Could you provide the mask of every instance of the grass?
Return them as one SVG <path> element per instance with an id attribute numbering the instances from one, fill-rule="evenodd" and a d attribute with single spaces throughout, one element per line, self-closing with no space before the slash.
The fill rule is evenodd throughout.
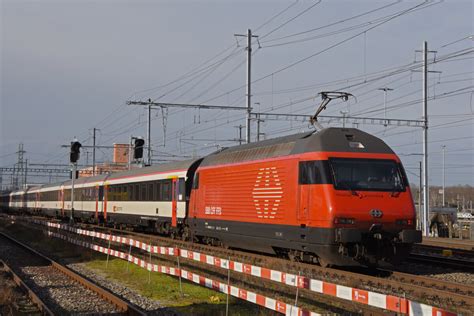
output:
<path id="1" fill-rule="evenodd" d="M 225 315 L 226 295 L 194 284 L 183 279 L 182 284 L 183 296 L 180 292 L 178 278 L 159 273 L 153 272 L 149 273 L 148 271 L 133 264 L 128 265 L 126 261 L 118 259 L 110 259 L 106 269 L 106 259 L 96 259 L 85 263 L 87 267 L 103 275 L 107 278 L 125 285 L 135 290 L 142 295 L 160 302 L 163 306 L 167 306 L 181 314 L 190 315 Z M 232 297 L 229 297 L 229 315 L 265 315 L 274 314 L 270 311 L 257 306 Z"/>

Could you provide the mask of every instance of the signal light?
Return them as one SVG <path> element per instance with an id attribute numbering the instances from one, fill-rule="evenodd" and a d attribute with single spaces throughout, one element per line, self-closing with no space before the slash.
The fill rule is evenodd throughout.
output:
<path id="1" fill-rule="evenodd" d="M 140 138 L 136 138 L 134 144 L 134 153 L 133 155 L 134 159 L 141 159 L 143 156 L 143 151 L 145 142 L 144 140 Z"/>
<path id="2" fill-rule="evenodd" d="M 80 148 L 83 146 L 78 141 L 75 141 L 71 142 L 70 158 L 70 162 L 72 163 L 76 163 L 80 157 Z"/>

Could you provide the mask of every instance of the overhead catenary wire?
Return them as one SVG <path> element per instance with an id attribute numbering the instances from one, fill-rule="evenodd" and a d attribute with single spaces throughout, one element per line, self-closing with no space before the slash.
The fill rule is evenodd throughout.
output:
<path id="1" fill-rule="evenodd" d="M 343 27 L 339 29 L 320 34 L 298 39 L 289 40 L 284 42 L 280 42 L 269 44 L 268 43 L 276 40 L 269 41 L 265 41 L 261 42 L 263 48 L 267 48 L 283 46 L 306 42 L 323 38 L 340 34 L 346 33 L 352 31 L 372 25 L 375 23 L 377 23 L 385 21 L 397 14 L 391 14 L 380 17 L 364 22 L 349 26 Z M 425 9 L 426 8 L 421 8 L 417 10 Z"/>
<path id="2" fill-rule="evenodd" d="M 325 25 L 308 30 L 295 33 L 294 33 L 265 41 L 263 42 L 271 42 L 283 39 L 294 37 L 300 35 L 305 34 L 323 29 L 355 19 L 359 18 L 366 15 L 385 9 L 401 2 L 402 1 L 396 1 L 394 2 L 386 5 L 370 10 L 364 12 L 353 16 L 336 21 Z"/>
<path id="3" fill-rule="evenodd" d="M 298 3 L 298 0 L 295 1 L 281 11 L 276 14 L 268 19 L 260 25 L 254 29 L 255 32 L 259 30 L 270 23 L 277 18 L 286 12 Z"/>
<path id="4" fill-rule="evenodd" d="M 404 71 L 411 71 L 409 70 L 414 69 L 413 67 L 411 68 L 407 67 L 402 70 Z M 310 96 L 312 97 L 305 98 L 302 101 L 311 99 L 313 96 Z M 292 103 L 294 104 L 300 102 L 297 100 L 298 101 L 293 100 Z M 384 75 L 384 77 L 387 77 L 394 74 L 392 73 L 388 75 Z M 415 68 L 418 67 L 415 63 Z M 450 56 L 445 57 L 447 58 Z M 412 66 L 414 65 L 409 65 Z M 285 105 L 284 103 L 283 105 Z"/>
<path id="5" fill-rule="evenodd" d="M 252 84 L 256 83 L 273 76 L 274 75 L 284 71 L 315 57 L 319 55 L 343 44 L 359 36 L 395 19 L 399 17 L 409 13 L 415 9 L 425 6 L 427 2 L 426 1 L 422 3 L 409 8 L 410 9 L 403 10 L 396 14 L 391 18 L 372 26 L 356 34 L 335 43 L 306 57 L 305 57 L 287 65 L 276 70 L 269 74 L 260 77 L 252 81 Z M 221 97 L 226 95 L 227 93 L 231 93 L 241 89 L 246 86 L 244 85 L 238 87 L 204 101 L 206 103 L 213 101 Z"/>
<path id="6" fill-rule="evenodd" d="M 146 89 L 134 92 L 130 98 L 134 97 L 136 94 L 140 94 L 147 93 L 151 91 L 164 88 L 169 86 L 182 80 L 194 75 L 207 69 L 209 66 L 208 64 L 212 62 L 217 58 L 224 54 L 234 47 L 234 50 L 236 45 L 232 44 L 221 51 L 184 74 L 173 80 L 161 85 Z M 271 17 L 264 22 L 255 28 L 258 30 L 262 28 L 270 23 L 276 18 L 290 9 L 290 8 L 298 3 L 298 0 L 287 7 L 275 15 Z M 225 57 L 221 60 L 228 58 L 231 53 Z"/>
<path id="7" fill-rule="evenodd" d="M 320 4 L 322 1 L 323 0 L 318 0 L 313 4 L 311 5 L 307 8 L 297 14 L 278 26 L 274 28 L 268 32 L 260 36 L 260 39 L 262 39 L 270 35 L 279 30 L 291 22 L 295 20 L 312 9 L 316 6 Z"/>

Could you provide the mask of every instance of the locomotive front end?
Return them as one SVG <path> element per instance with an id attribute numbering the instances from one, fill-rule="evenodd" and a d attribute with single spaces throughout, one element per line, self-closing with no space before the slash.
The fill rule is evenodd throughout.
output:
<path id="1" fill-rule="evenodd" d="M 416 230 L 416 214 L 407 178 L 400 162 L 395 155 L 355 155 L 340 157 L 330 157 L 328 161 L 333 183 L 331 194 L 330 212 L 335 234 L 335 240 L 339 256 L 352 258 L 356 262 L 366 265 L 375 265 L 381 262 L 386 262 L 394 264 L 406 258 L 410 252 L 412 244 L 421 242 L 421 232 Z"/>

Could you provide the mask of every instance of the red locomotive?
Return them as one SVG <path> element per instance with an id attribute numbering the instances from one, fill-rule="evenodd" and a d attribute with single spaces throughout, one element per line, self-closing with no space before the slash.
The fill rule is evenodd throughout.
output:
<path id="1" fill-rule="evenodd" d="M 189 209 L 189 223 L 194 236 L 205 242 L 287 256 L 296 260 L 317 262 L 321 264 L 352 265 L 356 263 L 372 264 L 379 260 L 394 261 L 402 259 L 409 253 L 412 243 L 421 242 L 421 232 L 415 229 L 415 210 L 407 179 L 399 159 L 383 141 L 358 129 L 328 128 L 320 131 L 283 137 L 271 140 L 230 148 L 205 157 L 196 171 Z"/>
<path id="2" fill-rule="evenodd" d="M 79 179 L 76 184 L 74 216 L 87 220 L 103 220 L 109 223 L 138 226 L 163 234 L 177 236 L 205 243 L 285 256 L 295 260 L 318 263 L 322 265 L 370 265 L 381 261 L 396 262 L 407 256 L 413 243 L 421 242 L 421 232 L 415 229 L 415 211 L 407 179 L 399 158 L 383 141 L 369 134 L 353 128 L 328 128 L 319 131 L 293 135 L 224 149 L 197 160 L 166 164 L 108 175 Z M 53 185 L 48 185 L 18 192 L 13 192 L 1 199 L 3 206 L 69 217 L 70 208 L 70 181 Z"/>

